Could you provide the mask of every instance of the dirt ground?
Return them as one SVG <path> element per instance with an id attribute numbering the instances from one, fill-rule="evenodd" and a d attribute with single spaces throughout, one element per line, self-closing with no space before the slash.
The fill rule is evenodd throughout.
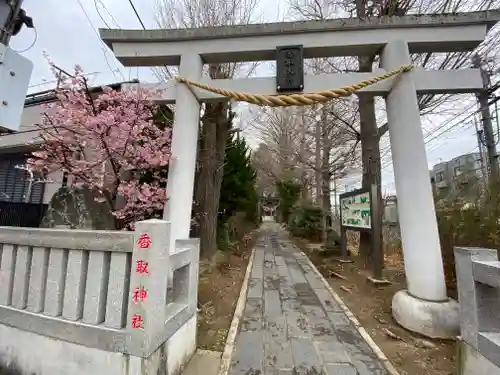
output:
<path id="1" fill-rule="evenodd" d="M 355 314 L 363 326 L 392 363 L 402 375 L 455 375 L 456 346 L 454 340 L 430 340 L 409 332 L 397 325 L 391 314 L 391 303 L 392 297 L 397 291 L 405 288 L 404 267 L 400 256 L 396 254 L 386 257 L 386 269 L 384 275 L 392 284 L 384 286 L 375 286 L 366 279 L 368 273 L 355 263 L 340 263 L 333 258 L 328 258 L 316 251 L 310 250 L 312 246 L 305 241 L 296 239 L 296 244 L 306 253 L 353 313 Z"/>
<path id="2" fill-rule="evenodd" d="M 222 352 L 233 317 L 234 312 L 239 296 L 252 248 L 257 236 L 256 231 L 247 235 L 236 251 L 229 253 L 219 253 L 212 262 L 202 262 L 200 268 L 200 274 L 198 294 L 198 335 L 197 340 L 198 348 Z"/>

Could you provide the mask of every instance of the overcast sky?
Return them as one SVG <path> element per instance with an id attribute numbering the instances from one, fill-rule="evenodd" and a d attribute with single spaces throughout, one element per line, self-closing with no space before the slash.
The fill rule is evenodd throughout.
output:
<path id="1" fill-rule="evenodd" d="M 63 69 L 71 70 L 75 64 L 80 64 L 86 73 L 95 73 L 88 76 L 92 84 L 105 84 L 137 78 L 142 81 L 155 82 L 156 78 L 148 68 L 125 68 L 114 58 L 113 54 L 99 39 L 96 29 L 106 27 L 105 22 L 99 17 L 98 11 L 111 28 L 141 28 L 140 24 L 127 0 L 24 0 L 23 8 L 33 18 L 36 29 L 36 40 L 34 30 L 24 28 L 18 36 L 12 38 L 11 47 L 33 61 L 34 69 L 31 80 L 30 92 L 36 92 L 53 87 L 53 78 L 41 51 L 46 51 L 54 62 Z M 464 95 L 454 105 L 454 115 L 435 115 L 423 119 L 424 134 L 428 134 L 426 138 L 427 154 L 430 167 L 441 161 L 445 161 L 462 154 L 477 151 L 477 142 L 471 114 L 476 108 L 472 97 Z M 388 193 L 394 193 L 393 173 L 387 138 L 382 147 L 383 163 L 383 190 Z M 134 0 L 137 9 L 147 28 L 157 28 L 153 14 L 155 0 Z M 257 16 L 264 21 L 274 21 L 285 12 L 284 1 L 280 0 L 274 4 L 282 3 L 282 7 L 269 7 L 269 1 L 265 7 L 260 7 Z M 360 182 L 359 175 L 340 182 L 341 186 L 347 185 L 351 188 L 358 187 Z M 258 69 L 258 75 L 271 75 L 268 66 L 264 65 Z M 449 132 L 438 130 L 451 128 Z M 456 112 L 463 115 L 457 118 Z"/>

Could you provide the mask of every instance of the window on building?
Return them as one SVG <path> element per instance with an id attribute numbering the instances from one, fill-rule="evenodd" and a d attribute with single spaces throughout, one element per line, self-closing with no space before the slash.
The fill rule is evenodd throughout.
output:
<path id="1" fill-rule="evenodd" d="M 462 166 L 458 166 L 454 168 L 454 174 L 455 176 L 459 176 L 463 173 L 463 169 Z"/>
<path id="2" fill-rule="evenodd" d="M 435 178 L 435 182 L 438 183 L 444 181 L 444 173 L 442 170 L 441 172 L 437 172 Z"/>
<path id="3" fill-rule="evenodd" d="M 41 203 L 43 199 L 44 188 L 44 184 L 39 182 L 36 178 L 30 183 L 31 177 L 27 171 L 15 167 L 18 166 L 26 165 L 26 158 L 24 154 L 15 154 L 13 155 L 2 155 L 2 159 L 0 162 L 0 202 L 4 202 L 21 203 L 25 202 L 34 203 Z"/>

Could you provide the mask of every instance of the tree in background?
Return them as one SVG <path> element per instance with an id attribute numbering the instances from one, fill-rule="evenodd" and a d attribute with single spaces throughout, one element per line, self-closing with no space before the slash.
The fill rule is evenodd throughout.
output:
<path id="1" fill-rule="evenodd" d="M 239 212 L 245 213 L 246 220 L 251 223 L 257 223 L 258 217 L 257 207 L 258 201 L 258 196 L 255 188 L 256 176 L 256 172 L 252 165 L 250 149 L 244 138 L 240 138 L 233 134 L 228 140 L 225 160 L 224 173 L 221 189 L 219 208 L 219 220 L 218 225 L 221 229 L 233 215 Z"/>
<path id="2" fill-rule="evenodd" d="M 92 94 L 80 66 L 75 66 L 74 78 L 61 78 L 60 73 L 54 72 L 62 83 L 56 90 L 57 101 L 46 106 L 39 127 L 42 140 L 41 150 L 34 152 L 28 163 L 33 170 L 49 173 L 61 170 L 69 175 L 75 187 L 83 186 L 101 192 L 103 200 L 107 201 L 117 218 L 121 219 L 133 226 L 134 221 L 154 217 L 155 212 L 162 211 L 166 198 L 166 178 L 165 171 L 170 161 L 170 128 L 166 125 L 158 126 L 158 108 L 151 100 L 155 92 L 139 88 L 132 90 L 120 91 L 105 87 L 100 94 Z M 122 208 L 117 205 L 119 196 L 126 198 Z"/>
<path id="3" fill-rule="evenodd" d="M 255 118 L 253 125 L 258 132 L 262 144 L 256 153 L 255 164 L 260 172 L 258 181 L 261 188 L 274 178 L 275 182 L 296 181 L 301 187 L 300 203 L 310 208 L 312 199 L 320 209 L 322 219 L 318 224 L 322 233 L 322 240 L 326 247 L 332 227 L 331 204 L 332 183 L 348 174 L 356 167 L 359 139 L 358 134 L 352 130 L 357 120 L 356 114 L 348 100 L 333 100 L 327 103 L 308 107 L 274 108 L 261 111 Z M 313 72 L 317 74 L 323 65 L 320 61 L 314 61 Z M 313 185 L 314 189 L 309 189 Z"/>
<path id="4" fill-rule="evenodd" d="M 294 206 L 298 201 L 300 197 L 301 189 L 301 185 L 293 180 L 284 180 L 276 183 L 278 194 L 280 199 L 280 203 L 279 210 L 281 218 L 281 222 L 288 223 L 290 215 Z"/>

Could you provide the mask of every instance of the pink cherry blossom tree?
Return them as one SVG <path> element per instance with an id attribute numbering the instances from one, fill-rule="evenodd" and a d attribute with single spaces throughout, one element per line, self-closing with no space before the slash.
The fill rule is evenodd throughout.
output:
<path id="1" fill-rule="evenodd" d="M 136 221 L 157 216 L 166 201 L 166 171 L 170 158 L 170 143 L 171 137 L 170 126 L 159 125 L 154 120 L 159 108 L 151 101 L 156 92 L 140 88 L 117 90 L 106 87 L 99 93 L 92 93 L 80 66 L 75 66 L 74 76 L 64 79 L 59 72 L 54 72 L 61 83 L 56 90 L 57 102 L 46 105 L 39 126 L 43 142 L 40 150 L 33 153 L 28 163 L 31 168 L 39 172 L 48 173 L 61 170 L 67 175 L 74 186 L 84 186 L 102 192 L 102 199 L 108 202 L 116 217 L 124 221 L 130 229 Z M 120 195 L 125 201 L 124 205 L 118 206 Z M 148 177 L 145 183 L 141 177 L 147 172 Z"/>

